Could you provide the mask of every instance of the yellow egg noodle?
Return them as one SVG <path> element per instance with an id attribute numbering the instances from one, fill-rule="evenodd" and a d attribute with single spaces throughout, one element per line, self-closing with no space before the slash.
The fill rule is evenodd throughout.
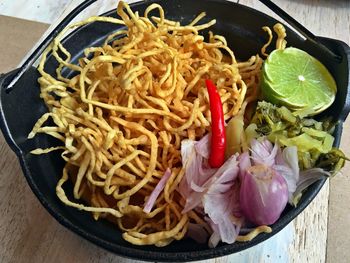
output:
<path id="1" fill-rule="evenodd" d="M 182 139 L 198 140 L 209 132 L 211 124 L 208 94 L 204 82 L 207 77 L 216 83 L 223 105 L 225 120 L 229 120 L 238 113 L 243 103 L 255 102 L 259 93 L 258 87 L 260 70 L 264 60 L 258 55 L 252 56 L 248 61 L 238 62 L 233 52 L 228 46 L 225 38 L 210 32 L 208 43 L 199 32 L 215 24 L 215 20 L 205 23 L 199 23 L 206 13 L 200 13 L 190 24 L 182 25 L 176 21 L 166 20 L 161 5 L 151 4 L 142 16 L 137 12 L 133 12 L 125 2 L 119 2 L 117 13 L 121 19 L 109 17 L 93 17 L 69 26 L 59 34 L 43 54 L 39 65 L 41 97 L 45 102 L 49 111 L 38 120 L 28 137 L 32 138 L 38 133 L 44 133 L 61 140 L 64 146 L 33 150 L 32 154 L 43 154 L 56 150 L 63 150 L 62 158 L 67 162 L 56 188 L 57 197 L 67 205 L 82 210 L 92 212 L 94 219 L 107 218 L 116 223 L 123 232 L 123 238 L 132 244 L 164 246 L 185 236 L 189 222 L 197 223 L 211 231 L 204 219 L 194 211 L 182 213 L 184 201 L 177 191 L 177 187 L 185 172 L 181 162 L 180 147 Z M 70 63 L 71 55 L 60 42 L 64 34 L 72 29 L 96 21 L 127 26 L 126 30 L 119 30 L 108 36 L 103 46 L 86 48 L 78 65 Z M 143 212 L 144 203 L 168 167 L 171 171 L 171 175 L 150 213 Z M 57 78 L 45 72 L 46 58 L 51 53 L 60 65 L 56 68 Z M 239 236 L 237 241 L 249 241 L 261 232 L 271 232 L 270 227 L 262 226 L 245 236 Z M 78 203 L 68 199 L 62 185 L 69 180 L 74 183 L 73 194 L 75 199 L 83 199 Z M 285 34 L 282 25 L 277 25 L 275 30 L 278 35 L 277 48 L 285 47 Z M 77 73 L 73 78 L 65 78 L 61 73 L 65 67 Z M 265 49 L 272 41 L 271 29 L 265 29 L 271 38 L 261 53 L 266 55 Z M 50 117 L 55 126 L 43 126 Z M 152 11 L 157 11 L 160 17 L 150 16 Z"/>

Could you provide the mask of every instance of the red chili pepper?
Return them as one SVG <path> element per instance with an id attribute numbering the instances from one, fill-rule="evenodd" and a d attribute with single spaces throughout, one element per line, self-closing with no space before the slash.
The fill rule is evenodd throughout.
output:
<path id="1" fill-rule="evenodd" d="M 225 157 L 226 137 L 224 117 L 223 109 L 221 99 L 216 87 L 211 80 L 206 80 L 205 82 L 208 90 L 210 106 L 211 116 L 211 146 L 209 158 L 209 163 L 211 167 L 216 168 L 220 167 L 224 162 Z"/>

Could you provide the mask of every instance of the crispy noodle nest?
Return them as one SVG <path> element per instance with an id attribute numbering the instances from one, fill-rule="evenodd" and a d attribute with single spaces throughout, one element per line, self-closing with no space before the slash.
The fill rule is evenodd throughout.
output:
<path id="1" fill-rule="evenodd" d="M 176 21 L 166 20 L 161 5 L 151 4 L 142 16 L 133 12 L 125 2 L 119 2 L 117 13 L 121 19 L 109 17 L 91 17 L 85 21 L 72 24 L 62 31 L 43 54 L 38 69 L 41 75 L 39 80 L 41 95 L 49 110 L 37 121 L 28 137 L 32 138 L 38 133 L 45 133 L 62 141 L 62 146 L 33 150 L 32 154 L 44 154 L 56 150 L 63 150 L 62 157 L 66 162 L 56 188 L 57 197 L 66 205 L 93 213 L 93 219 L 106 218 L 116 223 L 123 232 L 123 238 L 132 244 L 164 246 L 185 236 L 190 222 L 202 225 L 210 234 L 211 230 L 201 214 L 194 211 L 182 213 L 185 201 L 176 189 L 185 175 L 185 168 L 182 164 L 180 152 L 181 141 L 185 139 L 198 140 L 210 131 L 211 122 L 208 95 L 204 82 L 208 77 L 216 84 L 223 104 L 224 117 L 227 121 L 256 100 L 259 93 L 259 76 L 263 60 L 259 55 L 252 56 L 248 61 L 238 62 L 224 37 L 210 33 L 208 43 L 199 32 L 215 24 L 215 20 L 205 23 L 199 23 L 206 13 L 200 13 L 190 24 L 182 25 Z M 119 30 L 107 37 L 102 46 L 86 48 L 78 65 L 70 63 L 71 55 L 64 47 L 60 41 L 67 31 L 95 21 L 127 26 L 127 30 Z M 144 204 L 168 167 L 172 173 L 163 190 L 158 197 L 150 213 L 143 212 Z M 45 72 L 45 62 L 50 53 L 58 61 L 55 77 Z M 272 231 L 268 226 L 260 226 L 245 236 L 238 236 L 237 241 L 248 241 L 260 233 Z M 285 48 L 285 32 L 282 25 L 277 24 L 274 28 L 278 36 L 276 48 Z M 67 198 L 63 185 L 68 179 L 74 183 L 73 193 L 75 200 L 85 200 L 78 203 Z M 64 67 L 77 73 L 75 77 L 68 79 L 61 74 Z M 270 39 L 262 49 L 262 54 L 266 56 L 266 48 L 272 41 L 272 31 L 265 27 Z M 53 120 L 54 126 L 44 126 L 49 117 Z M 158 12 L 159 17 L 149 16 L 154 9 Z"/>

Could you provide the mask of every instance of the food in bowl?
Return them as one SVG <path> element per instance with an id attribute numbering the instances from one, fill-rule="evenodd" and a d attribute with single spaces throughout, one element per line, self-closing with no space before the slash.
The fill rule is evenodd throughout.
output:
<path id="1" fill-rule="evenodd" d="M 274 63 L 268 64 L 271 54 L 283 61 L 275 51 L 268 55 L 266 50 L 273 40 L 271 28 L 263 27 L 268 34 L 267 44 L 262 47 L 262 56 L 269 56 L 266 63 L 260 55 L 254 53 L 248 61 L 237 61 L 225 38 L 210 32 L 208 41 L 199 33 L 214 24 L 215 20 L 200 24 L 206 14 L 200 13 L 188 26 L 166 19 L 162 7 L 157 4 L 150 5 L 143 16 L 133 12 L 126 3 L 120 2 L 116 11 L 121 19 L 109 17 L 93 17 L 69 27 L 60 34 L 43 54 L 39 67 L 41 96 L 49 111 L 38 120 L 28 138 L 42 132 L 61 140 L 63 145 L 46 149 L 34 149 L 32 154 L 42 154 L 63 149 L 62 157 L 66 163 L 56 189 L 57 196 L 66 205 L 92 213 L 94 219 L 105 218 L 115 223 L 123 232 L 123 239 L 135 245 L 148 245 L 165 246 L 173 241 L 189 237 L 214 247 L 220 242 L 250 241 L 261 232 L 271 232 L 270 226 L 278 219 L 288 202 L 296 205 L 301 194 L 312 182 L 336 172 L 342 167 L 345 158 L 341 151 L 332 148 L 334 124 L 330 120 L 318 121 L 310 117 L 327 108 L 336 91 L 327 70 L 322 72 L 329 78 L 321 87 L 330 93 L 323 105 L 302 104 L 299 108 L 289 107 L 291 94 L 284 94 L 285 89 L 277 89 L 279 80 L 272 76 Z M 87 48 L 77 64 L 70 63 L 71 55 L 64 47 L 60 40 L 67 30 L 94 21 L 102 21 L 126 26 L 125 30 L 118 30 L 107 38 L 102 46 Z M 273 28 L 277 35 L 276 51 L 287 54 L 285 29 L 280 23 Z M 45 61 L 50 53 L 58 62 L 55 77 L 45 72 Z M 70 180 L 73 184 L 74 200 L 69 200 L 62 185 Z M 61 72 L 67 68 L 76 73 L 68 76 Z M 43 126 L 50 117 L 55 125 Z M 299 74 L 301 82 L 308 80 L 308 76 Z M 158 18 L 149 14 L 158 10 Z M 313 144 L 304 143 L 312 139 Z"/>

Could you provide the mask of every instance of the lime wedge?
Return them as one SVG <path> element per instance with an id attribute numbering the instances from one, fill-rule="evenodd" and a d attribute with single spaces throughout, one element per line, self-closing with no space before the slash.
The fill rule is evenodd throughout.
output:
<path id="1" fill-rule="evenodd" d="M 262 84 L 261 86 L 264 99 L 276 105 L 283 105 L 292 110 L 300 110 L 311 113 L 308 115 L 314 115 L 328 108 L 334 101 L 337 89 L 336 84 L 332 76 L 325 66 L 319 61 L 307 53 L 297 48 L 290 47 L 283 50 L 276 50 L 272 52 L 264 63 L 262 73 Z"/>

